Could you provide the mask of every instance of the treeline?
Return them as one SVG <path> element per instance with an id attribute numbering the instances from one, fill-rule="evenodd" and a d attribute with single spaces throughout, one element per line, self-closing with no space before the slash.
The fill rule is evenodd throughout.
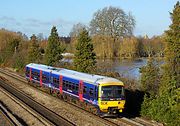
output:
<path id="1" fill-rule="evenodd" d="M 28 52 L 27 53 L 28 45 L 28 41 L 26 37 L 24 37 L 24 35 L 17 33 L 5 30 L 6 29 L 1 29 L 0 32 L 0 65 L 7 66 L 11 66 L 11 67 L 19 69 L 19 68 L 23 68 L 25 63 L 26 56 Z"/>
<path id="2" fill-rule="evenodd" d="M 164 44 L 165 35 L 163 36 L 155 36 L 151 38 L 143 37 L 127 37 L 119 39 L 117 37 L 116 39 L 109 36 L 101 35 L 97 35 L 92 37 L 92 40 L 94 47 L 95 52 L 98 58 L 129 58 L 148 57 L 162 57 L 164 56 L 165 42 Z M 73 37 L 70 43 L 66 45 L 68 47 L 67 51 L 73 53 L 74 53 L 75 49 L 75 46 L 77 41 L 75 37 Z"/>

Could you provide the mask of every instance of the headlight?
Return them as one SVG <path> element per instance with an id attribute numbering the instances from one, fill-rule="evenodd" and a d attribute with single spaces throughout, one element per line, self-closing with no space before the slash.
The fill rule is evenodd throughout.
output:
<path id="1" fill-rule="evenodd" d="M 107 102 L 101 102 L 101 105 L 107 105 Z"/>

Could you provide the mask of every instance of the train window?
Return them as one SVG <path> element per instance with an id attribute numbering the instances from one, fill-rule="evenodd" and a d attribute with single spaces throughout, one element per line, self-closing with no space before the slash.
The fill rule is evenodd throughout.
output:
<path id="1" fill-rule="evenodd" d="M 46 79 L 46 75 L 43 74 L 42 77 L 42 79 Z"/>
<path id="2" fill-rule="evenodd" d="M 72 85 L 72 90 L 75 90 L 75 86 L 73 82 Z"/>
<path id="3" fill-rule="evenodd" d="M 87 93 L 87 88 L 88 87 L 84 86 L 83 91 L 84 95 L 85 94 Z"/>
<path id="4" fill-rule="evenodd" d="M 66 87 L 65 82 L 65 80 L 63 80 L 63 86 Z"/>
<path id="5" fill-rule="evenodd" d="M 67 89 L 71 89 L 71 82 L 68 82 L 68 86 L 69 88 Z"/>
<path id="6" fill-rule="evenodd" d="M 68 82 L 69 81 L 65 81 L 66 88 L 68 88 L 68 84 L 69 86 Z"/>
<path id="7" fill-rule="evenodd" d="M 59 84 L 59 79 L 55 78 L 53 78 L 53 83 L 58 84 Z"/>
<path id="8" fill-rule="evenodd" d="M 42 75 L 42 81 L 45 82 L 46 82 L 47 79 L 46 75 Z"/>
<path id="9" fill-rule="evenodd" d="M 79 86 L 76 84 L 75 89 L 75 91 L 78 91 Z"/>
<path id="10" fill-rule="evenodd" d="M 34 78 L 39 80 L 39 76 L 38 72 L 32 71 L 32 77 L 34 77 Z"/>
<path id="11" fill-rule="evenodd" d="M 37 79 L 40 80 L 40 75 L 37 71 Z"/>
<path id="12" fill-rule="evenodd" d="M 30 68 L 26 68 L 26 75 L 29 75 L 30 70 L 28 69 Z"/>
<path id="13" fill-rule="evenodd" d="M 68 81 L 64 80 L 63 81 L 63 86 L 66 88 L 68 88 Z"/>
<path id="14" fill-rule="evenodd" d="M 71 84 L 69 82 L 69 87 L 67 88 L 71 90 Z"/>
<path id="15" fill-rule="evenodd" d="M 90 96 L 93 96 L 94 91 L 93 88 L 90 88 L 89 93 Z"/>
<path id="16" fill-rule="evenodd" d="M 59 84 L 59 79 L 57 79 L 57 84 Z"/>

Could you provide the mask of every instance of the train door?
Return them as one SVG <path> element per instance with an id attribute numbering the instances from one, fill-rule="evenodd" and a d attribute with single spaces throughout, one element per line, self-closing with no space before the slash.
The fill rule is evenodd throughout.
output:
<path id="1" fill-rule="evenodd" d="M 30 71 L 29 75 L 30 83 L 32 80 L 32 68 L 30 68 L 30 69 L 29 73 Z"/>
<path id="2" fill-rule="evenodd" d="M 53 83 L 53 81 L 52 70 L 50 73 L 49 79 L 50 77 L 49 82 L 49 88 L 51 88 Z"/>
<path id="3" fill-rule="evenodd" d="M 83 89 L 84 85 L 83 87 L 83 81 L 81 79 L 79 82 L 79 100 L 83 102 Z"/>
<path id="4" fill-rule="evenodd" d="M 63 76 L 61 74 L 59 77 L 59 90 L 61 95 L 63 92 L 62 87 L 63 89 Z"/>
<path id="5" fill-rule="evenodd" d="M 99 87 L 95 86 L 95 99 L 97 102 L 98 98 L 98 88 Z"/>
<path id="6" fill-rule="evenodd" d="M 40 70 L 40 85 L 42 88 L 42 70 Z"/>

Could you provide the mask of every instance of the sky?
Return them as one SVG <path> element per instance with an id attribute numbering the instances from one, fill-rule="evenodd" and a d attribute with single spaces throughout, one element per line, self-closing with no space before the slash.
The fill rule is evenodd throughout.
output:
<path id="1" fill-rule="evenodd" d="M 92 19 L 93 15 L 96 11 L 105 7 L 111 6 L 123 9 L 126 13 L 131 12 L 135 18 L 136 22 L 136 26 L 133 32 L 135 36 L 142 36 L 147 35 L 150 37 L 160 35 L 168 28 L 171 23 L 170 16 L 169 12 L 172 12 L 174 6 L 178 0 L 1 0 L 0 15 L 0 29 L 4 28 L 8 30 L 17 32 L 19 31 L 25 34 L 29 37 L 33 34 L 37 35 L 42 32 L 44 37 L 48 37 L 50 33 L 52 26 L 56 26 L 58 30 L 59 36 L 68 36 L 74 24 L 81 23 L 88 25 Z"/>

